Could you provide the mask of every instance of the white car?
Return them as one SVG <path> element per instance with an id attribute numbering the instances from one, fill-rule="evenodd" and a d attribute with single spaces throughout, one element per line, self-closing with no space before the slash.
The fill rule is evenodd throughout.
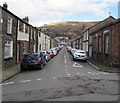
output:
<path id="1" fill-rule="evenodd" d="M 51 48 L 51 49 L 53 52 L 54 56 L 58 55 L 56 54 L 58 53 L 56 48 Z"/>
<path id="2" fill-rule="evenodd" d="M 76 60 L 85 60 L 86 62 L 87 58 L 87 54 L 86 51 L 80 50 L 76 50 L 73 55 L 73 59 Z"/>
<path id="3" fill-rule="evenodd" d="M 73 48 L 71 48 L 71 55 L 74 56 L 74 54 L 77 49 Z"/>

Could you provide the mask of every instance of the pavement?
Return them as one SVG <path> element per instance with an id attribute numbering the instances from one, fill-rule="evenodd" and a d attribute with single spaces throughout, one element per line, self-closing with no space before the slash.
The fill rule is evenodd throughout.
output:
<path id="1" fill-rule="evenodd" d="M 18 65 L 17 63 L 16 65 L 12 67 L 5 69 L 7 68 L 2 69 L 2 80 L 1 81 L 3 82 L 16 75 L 21 72 L 20 67 L 19 63 Z"/>
<path id="2" fill-rule="evenodd" d="M 88 61 L 88 65 L 89 64 L 92 66 L 96 69 L 100 71 L 102 71 L 112 73 L 120 73 L 120 68 L 116 68 L 107 66 L 101 63 L 99 63 L 95 61 L 92 59 L 88 59 L 87 63 Z M 3 82 L 16 75 L 21 72 L 20 67 L 20 65 L 18 64 L 12 67 L 7 69 L 3 69 L 2 72 L 2 80 L 1 81 Z"/>
<path id="3" fill-rule="evenodd" d="M 89 64 L 95 68 L 96 69 L 100 71 L 102 71 L 112 73 L 120 73 L 120 68 L 111 67 L 107 66 L 104 64 L 96 61 L 92 59 L 88 59 L 87 63 L 88 61 L 88 65 Z"/>

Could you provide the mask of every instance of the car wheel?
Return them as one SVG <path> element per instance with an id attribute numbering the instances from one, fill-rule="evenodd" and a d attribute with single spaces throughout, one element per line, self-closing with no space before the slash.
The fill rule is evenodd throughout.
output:
<path id="1" fill-rule="evenodd" d="M 25 69 L 23 65 L 20 65 L 20 67 L 21 71 L 25 71 Z"/>
<path id="2" fill-rule="evenodd" d="M 47 63 L 45 59 L 44 65 L 47 65 L 45 64 Z"/>
<path id="3" fill-rule="evenodd" d="M 75 61 L 76 60 L 73 56 L 73 60 Z"/>

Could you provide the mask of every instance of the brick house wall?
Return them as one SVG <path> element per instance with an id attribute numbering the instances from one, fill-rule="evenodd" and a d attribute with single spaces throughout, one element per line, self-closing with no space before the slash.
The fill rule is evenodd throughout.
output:
<path id="1" fill-rule="evenodd" d="M 116 21 L 112 21 L 110 24 L 110 25 L 105 26 L 107 25 L 103 23 L 106 21 L 101 22 L 105 25 L 101 26 L 101 28 L 97 30 L 97 27 L 94 33 L 92 33 L 92 58 L 98 62 L 104 63 L 106 65 L 119 68 L 120 66 L 120 53 L 119 55 L 120 51 L 120 34 L 119 36 L 120 30 L 120 20 L 114 20 Z M 108 36 L 108 49 L 106 49 L 106 36 Z"/>
<path id="2" fill-rule="evenodd" d="M 120 67 L 120 19 L 112 26 L 112 30 L 111 41 L 111 52 L 112 56 L 111 59 L 112 57 L 112 61 L 111 65 L 116 67 Z"/>
<path id="3" fill-rule="evenodd" d="M 16 43 L 17 39 L 16 41 L 17 35 L 17 20 L 16 16 L 15 16 L 10 12 L 7 10 L 3 8 L 2 9 L 2 19 L 3 17 L 2 30 L 3 37 L 2 40 L 3 38 L 2 42 L 3 40 L 2 44 L 3 43 L 2 47 L 3 57 L 2 59 L 3 63 L 3 68 L 7 68 L 12 66 L 16 64 Z M 5 41 L 8 40 L 13 41 L 13 56 L 10 58 L 5 59 L 4 57 L 5 45 Z M 8 17 L 12 18 L 12 33 L 10 34 L 7 33 L 7 23 Z"/>

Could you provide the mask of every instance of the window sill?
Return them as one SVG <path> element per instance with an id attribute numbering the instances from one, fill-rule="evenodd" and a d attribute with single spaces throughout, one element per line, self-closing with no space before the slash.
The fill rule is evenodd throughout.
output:
<path id="1" fill-rule="evenodd" d="M 12 57 L 6 57 L 8 58 L 4 58 L 4 60 L 10 60 L 14 58 Z"/>

